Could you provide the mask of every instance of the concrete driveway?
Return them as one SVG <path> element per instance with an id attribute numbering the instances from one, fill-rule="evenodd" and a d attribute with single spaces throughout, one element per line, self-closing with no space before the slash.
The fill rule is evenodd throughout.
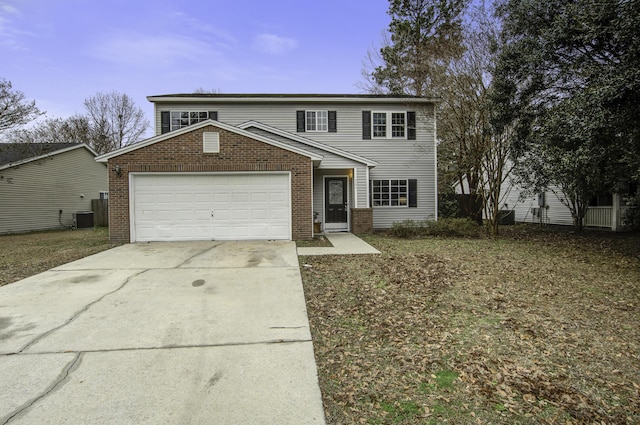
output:
<path id="1" fill-rule="evenodd" d="M 203 242 L 132 244 L 118 247 L 0 288 L 0 424 L 321 424 L 325 422 L 295 246 L 294 242 Z"/>

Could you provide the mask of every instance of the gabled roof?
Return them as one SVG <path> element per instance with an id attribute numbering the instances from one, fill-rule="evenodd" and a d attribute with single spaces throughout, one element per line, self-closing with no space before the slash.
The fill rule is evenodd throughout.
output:
<path id="1" fill-rule="evenodd" d="M 77 145 L 74 143 L 2 143 L 0 146 L 0 166 L 6 164 L 18 162 L 27 159 L 43 155 L 62 149 Z"/>
<path id="2" fill-rule="evenodd" d="M 0 144 L 0 170 L 11 168 L 28 163 L 57 155 L 77 149 L 86 148 L 94 157 L 98 155 L 92 148 L 85 144 L 65 143 L 38 143 L 34 144 L 12 143 L 10 144 Z M 13 147 L 5 150 L 4 148 L 12 145 L 20 145 L 22 146 Z M 12 158 L 21 158 L 23 159 L 12 160 Z M 8 158 L 10 162 L 3 162 Z M 14 149 L 13 153 L 10 151 Z"/>
<path id="3" fill-rule="evenodd" d="M 244 129 L 254 127 L 289 139 L 305 145 L 355 161 L 371 167 L 378 165 L 378 162 L 342 150 L 292 133 L 252 120 L 239 125 L 238 127 Z"/>
<path id="4" fill-rule="evenodd" d="M 207 93 L 192 93 L 190 94 L 168 94 L 146 97 L 151 102 L 168 102 L 179 103 L 186 102 L 191 103 L 206 102 L 210 103 L 213 101 L 223 103 L 378 103 L 413 104 L 420 103 L 424 104 L 431 103 L 436 103 L 440 100 L 416 96 L 400 96 L 380 94 L 229 94 Z"/>
<path id="5" fill-rule="evenodd" d="M 321 161 L 323 157 L 309 151 L 291 146 L 286 144 L 251 132 L 225 123 L 209 119 L 199 123 L 150 138 L 124 147 L 96 157 L 96 161 L 101 162 L 106 162 L 110 159 L 168 139 L 194 131 L 211 125 L 270 145 L 308 157 L 313 161 Z"/>

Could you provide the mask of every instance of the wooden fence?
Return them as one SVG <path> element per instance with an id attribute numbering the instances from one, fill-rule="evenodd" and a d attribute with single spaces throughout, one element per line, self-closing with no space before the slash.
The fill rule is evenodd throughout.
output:
<path id="1" fill-rule="evenodd" d="M 109 226 L 108 219 L 108 199 L 91 199 L 91 208 L 93 212 L 94 220 L 94 226 Z"/>

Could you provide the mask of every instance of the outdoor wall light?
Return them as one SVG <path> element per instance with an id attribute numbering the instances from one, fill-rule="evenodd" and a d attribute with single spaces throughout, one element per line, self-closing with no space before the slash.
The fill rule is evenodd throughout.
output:
<path id="1" fill-rule="evenodd" d="M 122 176 L 122 170 L 120 166 L 118 165 L 116 165 L 113 170 L 119 178 L 120 177 Z"/>

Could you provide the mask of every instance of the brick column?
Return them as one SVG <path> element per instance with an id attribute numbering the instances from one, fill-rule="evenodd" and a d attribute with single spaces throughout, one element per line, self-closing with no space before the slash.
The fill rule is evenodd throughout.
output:
<path id="1" fill-rule="evenodd" d="M 351 208 L 351 232 L 356 234 L 361 233 L 371 233 L 373 230 L 373 208 Z"/>

